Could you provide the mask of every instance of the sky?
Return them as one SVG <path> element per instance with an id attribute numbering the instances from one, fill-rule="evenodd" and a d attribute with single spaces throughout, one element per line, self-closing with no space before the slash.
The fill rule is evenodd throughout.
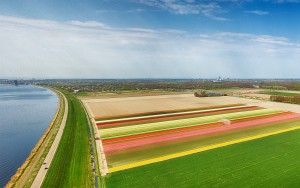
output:
<path id="1" fill-rule="evenodd" d="M 215 78 L 219 76 L 233 78 L 300 78 L 300 0 L 143 0 L 14 0 L 0 0 L 0 78 Z"/>

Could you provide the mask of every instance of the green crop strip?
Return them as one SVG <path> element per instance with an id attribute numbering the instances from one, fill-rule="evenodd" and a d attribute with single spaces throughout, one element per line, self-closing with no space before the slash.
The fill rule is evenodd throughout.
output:
<path id="1" fill-rule="evenodd" d="M 300 93 L 285 92 L 283 91 L 263 91 L 259 93 L 264 94 L 278 96 L 300 96 Z"/>

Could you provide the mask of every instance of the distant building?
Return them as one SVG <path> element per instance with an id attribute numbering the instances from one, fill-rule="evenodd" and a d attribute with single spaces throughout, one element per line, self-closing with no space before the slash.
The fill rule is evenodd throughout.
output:
<path id="1" fill-rule="evenodd" d="M 220 75 L 216 80 L 213 80 L 214 83 L 223 82 L 224 79 L 223 78 L 222 79 Z"/>
<path id="2" fill-rule="evenodd" d="M 18 80 L 14 80 L 13 82 L 15 86 L 18 86 L 19 85 Z"/>

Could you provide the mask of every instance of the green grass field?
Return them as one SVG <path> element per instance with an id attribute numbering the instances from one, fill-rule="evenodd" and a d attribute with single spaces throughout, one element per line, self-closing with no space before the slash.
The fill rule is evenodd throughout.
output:
<path id="1" fill-rule="evenodd" d="M 87 118 L 84 110 L 79 100 L 72 95 L 67 93 L 64 93 L 68 101 L 68 105 L 69 109 L 67 121 L 61 141 L 51 165 L 44 181 L 42 187 L 93 187 L 93 178 L 91 170 L 89 148 L 89 135 Z"/>
<path id="2" fill-rule="evenodd" d="M 224 147 L 182 157 L 139 167 L 117 172 L 110 174 L 103 179 L 100 185 L 106 184 L 106 187 L 131 187 L 129 188 L 141 187 L 145 188 L 150 187 L 220 187 L 296 187 L 300 185 L 300 159 L 300 130 L 286 133 Z M 69 112 L 67 122 L 62 139 L 44 182 L 42 187 L 93 187 L 93 178 L 90 162 L 88 119 L 80 102 L 76 97 L 68 93 L 64 93 L 69 103 Z M 120 132 L 125 135 L 129 132 L 143 131 L 147 131 L 148 127 L 139 125 L 133 129 L 123 128 L 110 132 L 106 132 L 107 136 L 119 136 Z M 267 109 L 254 112 L 242 113 L 236 115 L 216 116 L 219 118 L 238 118 L 250 115 L 253 116 L 277 112 Z M 196 118 L 194 123 L 204 122 L 216 121 L 215 118 L 210 117 L 207 119 Z M 126 160 L 127 154 L 118 155 L 118 159 L 108 158 L 115 161 L 120 162 L 119 156 Z M 156 123 L 158 129 L 165 128 L 164 124 Z M 180 125 L 190 125 L 190 121 L 185 122 L 179 121 Z M 192 147 L 194 142 L 188 142 L 189 147 Z M 151 155 L 156 153 L 149 153 L 151 149 L 144 154 Z M 295 121 L 291 125 L 287 124 L 286 126 L 294 126 Z M 176 142 L 172 149 L 176 149 Z M 177 127 L 177 123 L 174 123 L 174 127 Z M 250 132 L 245 132 L 245 134 L 250 134 Z"/>
<path id="3" fill-rule="evenodd" d="M 276 96 L 299 96 L 300 94 L 298 93 L 287 92 L 281 91 L 274 91 L 270 90 L 268 91 L 267 89 L 266 91 L 262 91 L 261 94 L 266 94 Z"/>
<path id="4" fill-rule="evenodd" d="M 126 170 L 113 173 L 106 178 L 107 187 L 164 187 L 254 187 L 296 187 L 300 186 L 300 134 L 300 130 L 297 130 L 268 137 L 207 151 L 183 157 Z"/>

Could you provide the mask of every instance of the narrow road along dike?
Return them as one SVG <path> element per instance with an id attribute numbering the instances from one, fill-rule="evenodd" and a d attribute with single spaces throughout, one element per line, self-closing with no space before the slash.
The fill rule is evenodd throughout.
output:
<path id="1" fill-rule="evenodd" d="M 41 187 L 41 186 L 49 168 L 54 157 L 59 144 L 65 127 L 68 114 L 68 102 L 65 96 L 61 93 L 63 97 L 65 104 L 65 109 L 64 114 L 60 127 L 49 151 L 40 169 L 31 186 L 31 188 L 34 188 Z"/>

